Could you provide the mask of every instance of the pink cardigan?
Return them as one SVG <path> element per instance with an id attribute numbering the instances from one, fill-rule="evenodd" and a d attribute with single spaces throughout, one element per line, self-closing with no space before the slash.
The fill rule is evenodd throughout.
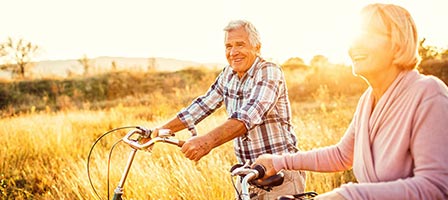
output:
<path id="1" fill-rule="evenodd" d="M 353 119 L 347 131 L 339 143 L 335 145 L 306 152 L 273 157 L 274 167 L 278 170 L 283 169 L 306 170 L 324 172 L 332 172 L 346 170 L 353 167 L 353 171 L 359 183 L 355 184 L 351 183 L 343 185 L 335 190 L 347 199 L 448 199 L 448 89 L 444 83 L 433 77 L 421 75 L 416 70 L 401 72 L 381 98 L 373 112 L 371 112 L 372 98 L 372 88 L 367 89 L 360 99 Z"/>

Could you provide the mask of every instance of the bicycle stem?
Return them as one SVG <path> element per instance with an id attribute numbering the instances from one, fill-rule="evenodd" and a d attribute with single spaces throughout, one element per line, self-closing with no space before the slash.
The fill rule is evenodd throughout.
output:
<path id="1" fill-rule="evenodd" d="M 248 182 L 258 175 L 254 172 L 250 172 L 252 173 L 247 174 L 243 179 L 241 183 L 241 191 L 242 199 L 245 200 L 250 200 L 249 188 L 249 184 Z"/>
<path id="2" fill-rule="evenodd" d="M 256 166 L 255 168 L 250 168 L 249 166 L 249 162 L 244 163 L 246 164 L 240 166 L 234 169 L 233 170 L 233 166 L 231 170 L 231 176 L 235 176 L 239 175 L 241 179 L 242 175 L 244 175 L 244 176 L 241 182 L 241 194 L 242 200 L 250 200 L 249 187 L 249 182 L 258 177 L 260 178 L 260 177 L 264 176 L 264 167 L 260 166 Z"/>

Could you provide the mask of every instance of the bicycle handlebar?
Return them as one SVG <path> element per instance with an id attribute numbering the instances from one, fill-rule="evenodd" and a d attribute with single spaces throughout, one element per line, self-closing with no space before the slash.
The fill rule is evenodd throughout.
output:
<path id="1" fill-rule="evenodd" d="M 113 200 L 121 200 L 124 192 L 124 188 L 123 187 L 125 182 L 136 153 L 139 150 L 145 150 L 149 148 L 150 151 L 153 145 L 158 142 L 162 142 L 176 145 L 181 148 L 184 145 L 185 141 L 180 140 L 173 137 L 175 135 L 168 129 L 158 129 L 158 134 L 155 138 L 151 138 L 151 134 L 155 131 L 141 126 L 125 126 L 110 130 L 100 136 L 95 142 L 91 148 L 87 160 L 87 172 L 89 180 L 93 190 L 99 199 L 102 199 L 96 190 L 91 180 L 90 176 L 89 165 L 91 154 L 96 144 L 105 136 L 111 133 L 119 130 L 133 128 L 127 134 L 113 145 L 109 155 L 109 160 L 115 145 L 120 141 L 124 142 L 129 145 L 132 149 L 130 153 L 129 157 L 121 178 L 118 185 L 114 191 Z M 197 133 L 197 132 L 194 126 L 188 128 L 194 137 Z M 108 164 L 107 198 L 109 199 L 109 166 Z"/>
<path id="2" fill-rule="evenodd" d="M 275 175 L 271 176 L 264 180 L 260 182 L 255 180 L 262 178 L 265 174 L 265 170 L 264 166 L 260 165 L 255 165 L 254 168 L 250 168 L 249 164 L 248 163 L 244 164 L 237 164 L 233 166 L 230 171 L 232 176 L 241 176 L 242 180 L 241 181 L 241 195 L 238 191 L 236 187 L 235 189 L 242 200 L 249 200 L 251 196 L 249 193 L 249 184 L 255 186 L 264 190 L 269 191 L 274 187 L 279 186 L 283 184 L 284 178 L 284 173 L 280 172 Z M 283 195 L 276 198 L 276 199 L 281 200 L 313 200 L 318 194 L 315 192 L 307 192 L 298 194 L 290 195 Z"/>
<path id="3" fill-rule="evenodd" d="M 231 175 L 234 176 L 238 175 L 243 176 L 248 176 L 252 177 L 247 181 L 259 179 L 264 176 L 265 172 L 265 168 L 261 165 L 257 165 L 252 168 L 245 167 L 244 165 L 236 164 L 238 165 L 234 165 L 231 170 Z M 235 167 L 236 166 L 238 167 Z"/>
<path id="4" fill-rule="evenodd" d="M 153 131 L 151 130 L 146 129 L 142 128 L 137 128 L 139 129 L 132 130 L 127 133 L 122 139 L 125 143 L 129 144 L 132 148 L 139 150 L 144 150 L 150 147 L 156 143 L 158 142 L 162 142 L 177 145 L 178 147 L 182 147 L 185 142 L 185 141 L 180 140 L 173 137 L 172 136 L 171 131 L 168 129 L 158 129 L 159 133 L 157 137 L 153 138 L 148 141 L 144 143 L 140 143 L 140 139 L 145 138 L 150 138 L 151 135 Z M 133 138 L 137 133 L 138 135 L 137 139 Z"/>
<path id="5" fill-rule="evenodd" d="M 281 172 L 273 176 L 272 176 L 261 182 L 257 182 L 256 180 L 262 178 L 265 174 L 265 170 L 264 166 L 260 165 L 256 165 L 252 168 L 250 168 L 248 162 L 244 165 L 240 164 L 233 165 L 230 171 L 232 176 L 242 176 L 241 185 L 241 194 L 242 199 L 250 199 L 249 190 L 249 184 L 253 185 L 264 190 L 269 191 L 274 187 L 282 184 L 284 180 L 284 174 Z"/>

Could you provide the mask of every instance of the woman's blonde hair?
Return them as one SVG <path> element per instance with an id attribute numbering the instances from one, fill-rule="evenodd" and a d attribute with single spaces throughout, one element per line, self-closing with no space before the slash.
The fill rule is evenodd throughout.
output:
<path id="1" fill-rule="evenodd" d="M 415 69 L 420 61 L 420 57 L 418 53 L 418 35 L 415 23 L 410 14 L 407 10 L 399 6 L 391 4 L 370 4 L 362 9 L 361 13 L 363 17 L 364 26 L 370 31 L 378 31 L 386 34 L 389 36 L 392 43 L 392 47 L 395 51 L 395 55 L 393 63 L 404 70 L 408 70 Z"/>

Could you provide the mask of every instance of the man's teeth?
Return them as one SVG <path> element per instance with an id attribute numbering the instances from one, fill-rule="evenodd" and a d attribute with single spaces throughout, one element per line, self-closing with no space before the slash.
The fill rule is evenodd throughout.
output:
<path id="1" fill-rule="evenodd" d="M 364 60 L 367 56 L 365 55 L 355 55 L 357 56 L 353 56 L 353 59 L 356 61 Z"/>

